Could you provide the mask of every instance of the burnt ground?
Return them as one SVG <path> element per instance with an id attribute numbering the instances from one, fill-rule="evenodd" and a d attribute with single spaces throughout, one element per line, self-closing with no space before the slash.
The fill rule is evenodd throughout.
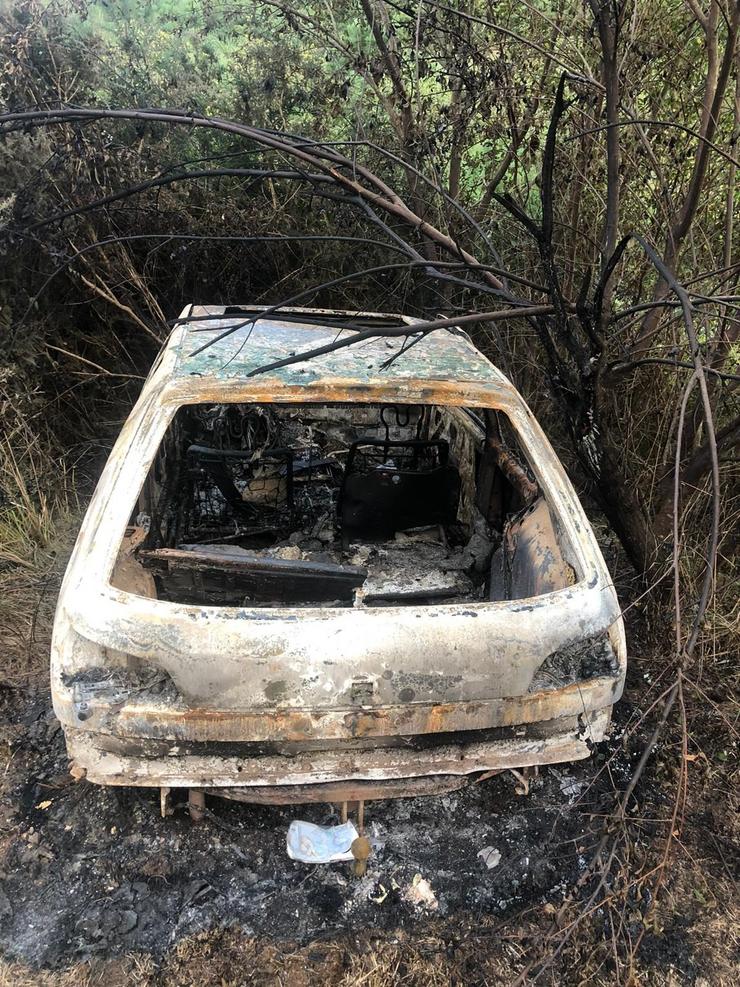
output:
<path id="1" fill-rule="evenodd" d="M 298 942 L 354 930 L 415 930 L 430 914 L 445 918 L 464 911 L 471 919 L 500 915 L 531 905 L 561 904 L 567 888 L 581 875 L 599 828 L 592 814 L 608 811 L 616 775 L 627 776 L 628 758 L 620 754 L 592 784 L 593 776 L 610 752 L 600 749 L 590 762 L 543 768 L 526 795 L 517 794 L 518 780 L 509 772 L 447 795 L 369 803 L 365 824 L 374 849 L 365 878 L 354 878 L 350 864 L 306 865 L 289 860 L 284 846 L 289 821 L 298 817 L 322 824 L 339 821 L 331 806 L 260 807 L 209 798 L 206 822 L 194 826 L 183 802 L 175 805 L 174 817 L 161 819 L 158 790 L 99 787 L 70 777 L 62 732 L 43 692 L 8 710 L 5 729 L 13 751 L 5 769 L 2 815 L 4 838 L 0 899 L 0 946 L 7 957 L 35 965 L 56 966 L 102 954 L 113 955 L 134 951 L 161 956 L 177 941 L 204 929 L 229 925 Z M 428 881 L 435 897 L 426 907 L 404 899 L 417 874 Z M 500 854 L 500 863 L 490 869 L 478 853 L 491 847 Z"/>
<path id="2" fill-rule="evenodd" d="M 653 874 L 674 802 L 681 746 L 673 733 L 660 742 L 629 808 L 635 820 L 606 890 L 616 907 L 594 909 L 576 927 L 569 924 L 591 885 L 582 883 L 595 848 L 652 727 L 631 728 L 662 690 L 664 659 L 646 649 L 633 625 L 629 630 L 630 661 L 626 697 L 616 706 L 613 735 L 584 762 L 542 768 L 525 795 L 517 794 L 517 780 L 508 772 L 454 794 L 368 804 L 365 823 L 374 848 L 365 878 L 353 878 L 350 864 L 311 866 L 290 861 L 284 848 L 288 824 L 298 817 L 321 824 L 336 821 L 330 806 L 258 807 L 210 798 L 205 823 L 194 826 L 182 801 L 168 820 L 160 818 L 158 790 L 98 787 L 71 778 L 61 729 L 51 710 L 45 668 L 53 594 L 67 554 L 59 553 L 54 578 L 43 575 L 44 605 L 33 599 L 30 637 L 35 671 L 26 680 L 0 679 L 0 987 L 202 987 L 239 987 L 243 984 L 425 985 L 511 984 L 531 962 L 552 961 L 537 984 L 654 984 L 658 987 L 734 987 L 740 963 L 737 882 L 739 821 L 735 749 L 724 724 L 737 714 L 719 687 L 687 709 L 690 722 L 690 796 L 681 809 L 680 832 L 657 909 L 652 910 L 651 883 L 635 883 L 634 874 Z M 406 897 L 418 874 L 432 889 L 426 907 Z M 479 854 L 490 847 L 501 856 L 491 869 Z"/>
<path id="3" fill-rule="evenodd" d="M 64 969 L 79 962 L 143 954 L 160 964 L 177 944 L 230 930 L 297 948 L 349 936 L 420 937 L 439 927 L 466 929 L 524 913 L 550 916 L 583 873 L 601 831 L 600 817 L 612 808 L 614 789 L 629 777 L 630 757 L 615 738 L 596 751 L 590 761 L 541 769 L 526 795 L 517 793 L 517 779 L 508 772 L 456 793 L 433 797 L 370 803 L 365 823 L 374 849 L 365 878 L 354 878 L 349 864 L 314 866 L 290 861 L 284 847 L 289 821 L 298 817 L 322 824 L 339 821 L 330 806 L 257 807 L 210 798 L 206 822 L 194 826 L 182 801 L 168 820 L 160 817 L 158 791 L 99 787 L 70 777 L 62 732 L 49 706 L 48 694 L 13 691 L 5 694 L 4 739 L 9 745 L 0 811 L 3 833 L 0 878 L 0 947 L 6 958 L 32 968 Z M 427 881 L 434 896 L 424 904 L 406 899 L 417 874 Z M 679 937 L 671 963 L 691 972 L 689 953 Z M 489 859 L 501 861 L 489 869 L 480 853 L 488 848 Z"/>
<path id="4" fill-rule="evenodd" d="M 205 823 L 193 825 L 183 801 L 168 820 L 160 817 L 158 791 L 99 787 L 70 777 L 62 732 L 50 708 L 48 693 L 7 689 L 3 694 L 2 739 L 7 745 L 0 800 L 0 949 L 13 969 L 63 970 L 117 957 L 146 957 L 154 971 L 197 943 L 211 957 L 214 938 L 237 934 L 254 942 L 289 945 L 289 956 L 301 955 L 304 975 L 318 946 L 373 936 L 377 943 L 417 942 L 433 935 L 443 952 L 469 931 L 519 921 L 548 921 L 583 873 L 602 831 L 602 818 L 613 809 L 614 790 L 625 785 L 636 753 L 619 743 L 620 726 L 587 762 L 542 768 L 525 795 L 517 793 L 517 780 L 510 772 L 443 796 L 370 803 L 365 821 L 374 849 L 365 878 L 354 878 L 349 864 L 310 866 L 290 861 L 284 847 L 289 821 L 300 817 L 320 824 L 338 821 L 330 806 L 258 807 L 211 798 Z M 687 916 L 677 915 L 672 929 L 648 936 L 650 963 L 660 983 L 714 984 L 726 981 L 702 978 L 696 964 Z M 282 983 L 280 976 L 207 980 L 202 970 L 194 979 L 140 980 L 125 978 L 122 983 Z M 425 904 L 406 899 L 417 874 L 427 881 L 434 895 Z M 501 861 L 490 869 L 479 853 L 489 847 L 498 852 Z M 494 980 L 467 975 L 458 982 L 509 982 L 501 972 Z M 431 983 L 426 973 L 417 979 L 380 979 L 376 982 Z M 629 698 L 619 706 L 618 720 L 624 721 L 631 711 Z M 633 898 L 638 920 L 649 896 Z"/>
<path id="5" fill-rule="evenodd" d="M 608 751 L 599 751 L 592 762 L 545 768 L 531 782 L 529 795 L 517 795 L 517 780 L 510 772 L 443 796 L 369 803 L 365 824 L 374 849 L 365 878 L 354 878 L 350 864 L 306 865 L 289 860 L 284 846 L 289 821 L 298 817 L 322 824 L 339 821 L 331 806 L 260 807 L 209 798 L 207 820 L 194 826 L 184 803 L 176 804 L 174 817 L 161 819 L 158 790 L 100 787 L 70 778 L 62 732 L 43 694 L 19 709 L 8 732 L 17 734 L 2 801 L 5 847 L 0 904 L 0 946 L 8 958 L 53 967 L 98 955 L 146 952 L 160 958 L 176 941 L 205 929 L 236 925 L 251 932 L 298 942 L 359 930 L 416 930 L 431 914 L 444 918 L 463 912 L 472 920 L 499 915 L 530 905 L 562 904 L 566 890 L 583 871 L 598 829 L 591 814 L 608 810 L 615 773 L 626 773 L 627 758 L 618 758 L 592 786 L 591 778 Z M 435 897 L 427 906 L 404 899 L 417 874 L 428 881 Z M 478 853 L 491 847 L 500 853 L 500 863 L 490 869 Z"/>

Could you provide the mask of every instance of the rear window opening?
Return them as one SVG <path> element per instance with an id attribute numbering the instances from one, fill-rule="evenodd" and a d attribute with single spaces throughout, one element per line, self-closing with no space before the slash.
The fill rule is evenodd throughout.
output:
<path id="1" fill-rule="evenodd" d="M 125 535 L 111 582 L 122 590 L 177 603 L 227 607 L 376 607 L 521 599 L 560 589 L 577 581 L 575 571 L 564 555 L 561 536 L 506 417 L 500 412 L 426 405 L 338 404 L 207 404 L 181 407 L 173 418 L 150 469 Z"/>

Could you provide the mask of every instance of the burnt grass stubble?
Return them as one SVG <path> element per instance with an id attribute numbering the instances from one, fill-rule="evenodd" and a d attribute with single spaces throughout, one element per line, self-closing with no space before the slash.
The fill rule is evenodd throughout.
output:
<path id="1" fill-rule="evenodd" d="M 365 878 L 354 878 L 350 864 L 306 865 L 289 860 L 284 843 L 289 822 L 300 817 L 322 825 L 339 821 L 330 806 L 261 807 L 209 798 L 206 822 L 194 826 L 182 801 L 170 818 L 161 819 L 158 790 L 99 786 L 71 779 L 62 730 L 51 709 L 49 694 L 7 689 L 0 697 L 0 714 L 10 751 L 0 797 L 0 952 L 33 966 L 58 967 L 82 960 L 142 952 L 161 957 L 182 938 L 203 931 L 233 927 L 250 934 L 301 944 L 356 933 L 419 932 L 438 918 L 461 929 L 489 918 L 514 919 L 524 908 L 559 904 L 587 865 L 600 833 L 600 815 L 613 809 L 615 789 L 625 787 L 634 755 L 620 745 L 621 726 L 630 713 L 628 699 L 617 705 L 612 739 L 596 747 L 589 760 L 542 768 L 526 796 L 516 794 L 516 779 L 508 772 L 454 793 L 423 798 L 372 802 L 366 806 L 366 830 L 374 847 Z M 426 908 L 408 903 L 404 894 L 417 874 L 429 881 L 438 906 Z M 500 864 L 489 869 L 478 853 L 489 846 L 500 852 Z"/>

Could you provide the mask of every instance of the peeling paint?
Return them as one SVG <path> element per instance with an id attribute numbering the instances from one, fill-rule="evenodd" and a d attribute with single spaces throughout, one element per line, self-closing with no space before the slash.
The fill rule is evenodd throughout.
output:
<path id="1" fill-rule="evenodd" d="M 362 778 L 380 780 L 438 774 L 457 774 L 587 756 L 588 744 L 567 718 L 585 714 L 595 740 L 604 735 L 612 703 L 622 694 L 626 660 L 623 629 L 615 592 L 591 529 L 566 474 L 528 408 L 506 378 L 459 333 L 433 333 L 382 373 L 378 364 L 393 352 L 384 339 L 356 351 L 350 347 L 315 362 L 293 365 L 260 378 L 245 375 L 258 365 L 335 338 L 337 330 L 273 319 L 254 330 L 238 359 L 226 363 L 240 344 L 239 333 L 196 358 L 189 354 L 206 336 L 178 326 L 114 447 L 89 509 L 60 593 L 52 650 L 52 688 L 55 710 L 66 732 L 70 753 L 92 781 L 111 784 L 222 786 L 311 784 Z M 141 573 L 132 570 L 134 583 L 121 578 L 120 548 L 137 496 L 167 427 L 179 406 L 210 401 L 259 403 L 382 402 L 501 410 L 508 416 L 547 503 L 565 558 L 546 550 L 538 560 L 545 585 L 554 568 L 566 573 L 568 585 L 525 598 L 364 608 L 203 606 L 157 600 L 141 592 Z M 224 754 L 144 757 L 135 751 L 136 743 L 159 741 L 227 744 L 236 742 L 315 743 L 325 745 L 298 765 L 259 756 L 238 761 Z M 577 640 L 590 641 L 607 635 L 614 660 L 588 679 L 568 682 L 545 663 Z M 479 744 L 447 742 L 452 734 L 552 721 L 551 735 L 536 741 L 492 740 Z M 443 745 L 417 760 L 381 754 L 390 737 L 445 736 Z M 158 696 L 147 685 L 137 691 L 125 676 L 143 668 L 168 683 Z M 218 314 L 213 334 L 235 320 L 219 309 L 196 308 L 192 314 Z M 348 755 L 332 748 L 332 744 L 349 742 L 373 745 Z M 104 750 L 100 745 L 117 741 L 135 745 L 131 754 Z M 552 678 L 544 686 L 537 677 L 544 669 Z M 464 498 L 475 492 L 465 479 Z"/>

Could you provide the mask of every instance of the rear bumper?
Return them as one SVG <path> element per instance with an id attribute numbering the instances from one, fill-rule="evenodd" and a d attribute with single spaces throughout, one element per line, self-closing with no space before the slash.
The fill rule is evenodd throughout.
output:
<path id="1" fill-rule="evenodd" d="M 123 668 L 90 666 L 86 672 L 66 676 L 56 663 L 52 676 L 53 706 L 64 728 L 70 757 L 89 780 L 98 784 L 215 789 L 247 801 L 310 801 L 321 797 L 321 786 L 339 786 L 359 797 L 388 797 L 384 791 L 406 794 L 454 788 L 477 773 L 587 758 L 593 744 L 604 738 L 612 708 L 623 690 L 625 659 L 620 625 L 613 633 L 616 655 L 611 674 L 600 674 L 562 686 L 510 692 L 501 697 L 424 701 L 298 706 L 285 704 L 237 709 L 195 702 L 181 694 L 165 676 L 166 691 L 136 687 Z M 499 689 L 512 663 L 491 663 L 489 681 Z M 240 680 L 249 679 L 252 663 L 242 659 Z M 81 648 L 85 639 L 69 637 Z M 469 689 L 469 682 L 463 675 L 461 686 Z M 143 666 L 156 674 L 158 666 Z"/>
<path id="2" fill-rule="evenodd" d="M 548 722 L 577 717 L 610 707 L 622 696 L 623 676 L 602 676 L 564 686 L 510 697 L 457 702 L 417 703 L 317 710 L 275 708 L 271 710 L 239 711 L 189 706 L 159 698 L 144 700 L 135 695 L 124 698 L 114 687 L 101 690 L 99 683 L 69 687 L 55 683 L 52 689 L 55 710 L 63 726 L 115 737 L 122 741 L 162 742 L 166 744 L 243 742 L 288 744 L 309 742 L 319 744 L 368 740 L 382 743 L 390 737 L 404 738 L 511 727 L 542 726 Z"/>
<path id="3" fill-rule="evenodd" d="M 164 730 L 162 718 L 151 721 L 155 728 L 143 733 L 141 718 L 128 722 L 135 729 L 104 732 L 65 726 L 68 751 L 77 769 L 95 784 L 239 789 L 238 797 L 247 801 L 290 801 L 288 788 L 297 791 L 308 786 L 359 785 L 359 790 L 374 790 L 362 797 L 381 797 L 382 786 L 414 788 L 412 780 L 430 778 L 453 780 L 477 773 L 587 758 L 594 743 L 603 740 L 610 721 L 611 705 L 600 709 L 508 726 L 475 727 L 475 716 L 463 721 L 461 709 L 438 719 L 438 723 L 458 722 L 457 730 L 440 729 L 422 734 L 387 734 L 376 730 L 339 739 L 308 739 L 305 730 L 300 740 L 242 741 L 228 731 L 219 730 L 220 739 L 208 739 L 208 732 L 188 727 L 186 716 Z M 268 797 L 265 787 L 283 790 Z M 183 737 L 188 733 L 202 737 L 196 740 Z"/>

